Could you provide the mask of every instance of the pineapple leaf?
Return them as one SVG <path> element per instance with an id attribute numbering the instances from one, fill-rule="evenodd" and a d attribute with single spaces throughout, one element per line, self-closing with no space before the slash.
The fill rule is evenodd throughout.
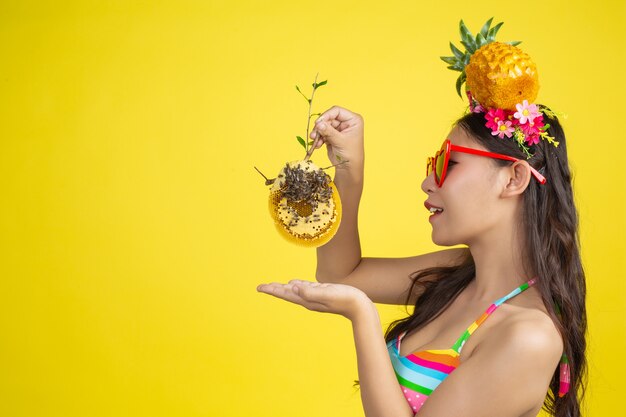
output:
<path id="1" fill-rule="evenodd" d="M 522 42 L 520 41 L 512 41 L 508 42 L 505 42 L 513 46 L 516 46 L 520 44 Z"/>
<path id="2" fill-rule="evenodd" d="M 480 31 L 480 34 L 485 38 L 488 36 L 489 28 L 493 19 L 493 17 L 492 17 L 484 24 Z"/>
<path id="3" fill-rule="evenodd" d="M 460 22 L 460 32 L 462 39 L 467 41 L 473 39 L 473 37 L 468 29 L 464 23 L 462 19 Z"/>
<path id="4" fill-rule="evenodd" d="M 463 57 L 464 53 L 457 48 L 452 42 L 450 42 L 450 46 L 452 51 L 454 55 L 457 59 L 461 59 Z"/>
<path id="5" fill-rule="evenodd" d="M 474 53 L 476 49 L 472 42 L 470 43 L 463 40 L 461 42 L 465 47 L 468 53 L 470 53 L 470 55 Z"/>
<path id="6" fill-rule="evenodd" d="M 482 33 L 479 33 L 477 36 L 477 42 L 478 48 L 479 48 L 488 43 L 484 36 L 483 37 Z"/>
<path id="7" fill-rule="evenodd" d="M 453 57 L 440 57 L 444 62 L 451 65 L 455 65 L 459 62 L 457 58 Z"/>
<path id="8" fill-rule="evenodd" d="M 493 41 L 495 38 L 500 28 L 503 24 L 503 22 L 501 22 L 489 30 L 488 34 L 488 38 Z"/>
<path id="9" fill-rule="evenodd" d="M 299 136 L 296 136 L 296 137 L 298 141 L 305 149 L 305 150 L 307 149 L 306 144 L 303 138 Z"/>
<path id="10" fill-rule="evenodd" d="M 463 83 L 464 83 L 466 79 L 466 75 L 465 72 L 462 72 L 460 76 L 458 78 L 456 82 L 456 89 L 459 96 L 459 97 L 463 98 L 463 96 L 461 94 L 461 87 Z"/>

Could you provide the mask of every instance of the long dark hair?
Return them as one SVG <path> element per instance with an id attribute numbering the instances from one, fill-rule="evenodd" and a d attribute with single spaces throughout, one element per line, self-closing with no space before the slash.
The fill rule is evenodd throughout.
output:
<path id="1" fill-rule="evenodd" d="M 542 185 L 533 178 L 524 192 L 523 213 L 520 225 L 526 234 L 526 245 L 523 249 L 523 259 L 530 263 L 530 270 L 539 277 L 536 286 L 550 315 L 562 337 L 570 368 L 570 390 L 564 397 L 558 397 L 559 385 L 559 366 L 555 370 L 543 406 L 544 410 L 557 417 L 577 417 L 581 415 L 581 403 L 585 393 L 587 371 L 586 352 L 586 283 L 579 251 L 578 218 L 573 196 L 571 175 L 568 162 L 565 135 L 557 117 L 544 116 L 544 123 L 549 123 L 548 134 L 560 143 L 557 148 L 544 139 L 530 148 L 533 157 L 527 160 L 525 155 L 512 138 L 501 140 L 491 135 L 490 129 L 486 127 L 484 113 L 467 113 L 454 123 L 489 151 L 508 155 L 525 160 L 547 178 L 546 184 Z M 413 314 L 390 324 L 385 335 L 386 343 L 395 340 L 401 332 L 421 328 L 439 316 L 473 280 L 475 275 L 475 264 L 469 252 L 456 266 L 431 268 L 414 272 L 411 276 L 413 281 L 406 305 L 417 286 L 423 291 L 416 300 Z M 493 163 L 503 166 L 512 163 L 492 158 Z"/>

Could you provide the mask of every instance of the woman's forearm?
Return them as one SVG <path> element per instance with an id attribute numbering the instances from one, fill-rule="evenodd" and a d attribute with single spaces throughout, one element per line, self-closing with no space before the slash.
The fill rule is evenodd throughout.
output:
<path id="1" fill-rule="evenodd" d="M 356 349 L 360 389 L 363 406 L 366 417 L 401 417 L 414 415 L 403 395 L 392 366 L 382 331 L 378 312 L 374 304 L 365 302 L 352 319 L 352 325 Z"/>
<path id="2" fill-rule="evenodd" d="M 346 170 L 337 169 L 334 180 L 340 196 L 342 207 L 342 218 L 337 232 L 328 243 L 317 248 L 317 262 L 316 279 L 320 282 L 340 282 L 357 267 L 361 260 L 361 249 L 358 228 L 358 209 L 363 189 L 363 181 L 362 174 L 358 175 Z M 357 172 L 363 172 L 362 164 L 352 169 Z"/>

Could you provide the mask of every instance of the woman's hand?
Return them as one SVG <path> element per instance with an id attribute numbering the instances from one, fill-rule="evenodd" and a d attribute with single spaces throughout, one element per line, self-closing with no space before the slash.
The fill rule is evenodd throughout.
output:
<path id="1" fill-rule="evenodd" d="M 313 311 L 324 312 L 339 314 L 353 321 L 364 309 L 373 304 L 369 298 L 360 290 L 354 287 L 342 284 L 322 283 L 306 281 L 294 279 L 285 284 L 278 283 L 262 284 L 257 287 L 257 291 L 272 295 L 278 298 L 297 304 L 301 305 L 308 309 Z"/>
<path id="2" fill-rule="evenodd" d="M 345 160 L 347 162 L 336 167 L 338 169 L 347 169 L 362 170 L 364 161 L 364 122 L 362 116 L 339 106 L 334 106 L 322 113 L 316 121 L 313 129 L 309 136 L 316 141 L 316 148 L 321 147 L 322 143 L 326 144 L 328 157 L 332 164 L 338 164 Z"/>

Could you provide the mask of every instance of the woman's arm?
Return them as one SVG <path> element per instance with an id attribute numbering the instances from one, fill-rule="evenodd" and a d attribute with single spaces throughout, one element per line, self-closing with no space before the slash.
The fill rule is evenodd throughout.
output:
<path id="1" fill-rule="evenodd" d="M 326 143 L 329 160 L 334 164 L 343 163 L 335 168 L 334 182 L 340 197 L 342 208 L 342 217 L 338 230 L 331 240 L 324 245 L 317 248 L 317 265 L 316 276 L 320 282 L 332 282 L 341 280 L 355 269 L 361 260 L 361 249 L 358 228 L 358 209 L 363 190 L 364 178 L 364 121 L 360 115 L 338 106 L 334 106 L 322 114 L 316 121 L 311 135 L 321 146 L 321 142 Z"/>
<path id="2" fill-rule="evenodd" d="M 355 343 L 357 358 L 359 381 L 364 412 L 366 417 L 410 417 L 414 415 L 402 392 L 391 363 L 382 331 L 378 311 L 370 300 L 364 300 L 360 304 L 351 320 Z"/>
<path id="3" fill-rule="evenodd" d="M 405 305 L 413 281 L 410 276 L 414 272 L 432 267 L 457 265 L 470 253 L 467 248 L 448 249 L 405 258 L 384 258 L 362 257 L 362 253 L 358 227 L 358 212 L 364 184 L 364 121 L 360 115 L 338 106 L 334 106 L 319 117 L 311 134 L 318 147 L 325 143 L 327 147 L 329 160 L 334 164 L 347 162 L 336 167 L 334 179 L 341 201 L 342 209 L 342 217 L 338 230 L 329 242 L 317 248 L 316 280 L 320 282 L 351 285 L 363 291 L 374 303 Z M 423 289 L 417 285 L 409 298 L 408 304 L 413 305 Z M 326 125 L 324 129 L 320 129 L 321 122 Z M 335 155 L 340 155 L 341 161 L 336 159 Z"/>

